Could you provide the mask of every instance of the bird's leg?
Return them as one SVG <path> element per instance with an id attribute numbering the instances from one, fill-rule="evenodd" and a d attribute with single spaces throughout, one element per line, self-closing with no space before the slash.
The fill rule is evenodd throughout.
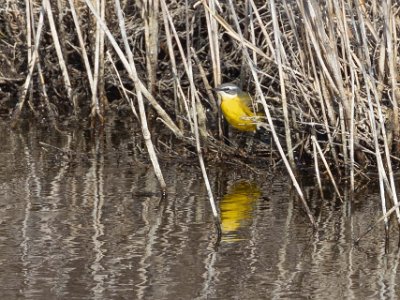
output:
<path id="1" fill-rule="evenodd" d="M 247 136 L 246 137 L 246 147 L 245 149 L 247 153 L 252 153 L 254 149 L 254 137 L 253 135 L 249 135 Z"/>
<path id="2" fill-rule="evenodd" d="M 266 145 L 270 145 L 271 143 L 271 138 L 269 132 L 263 127 L 259 127 L 261 128 L 258 128 L 254 136 L 255 139 L 261 142 Z"/>

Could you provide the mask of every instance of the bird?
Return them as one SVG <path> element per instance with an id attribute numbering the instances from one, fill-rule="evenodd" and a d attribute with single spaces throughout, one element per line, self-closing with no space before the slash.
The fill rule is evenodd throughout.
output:
<path id="1" fill-rule="evenodd" d="M 221 98 L 221 102 L 220 106 L 225 119 L 231 126 L 240 131 L 255 132 L 257 129 L 257 125 L 254 118 L 258 116 L 256 115 L 251 108 L 251 99 L 250 95 L 246 92 L 242 91 L 236 84 L 232 83 L 224 83 L 213 89 Z"/>

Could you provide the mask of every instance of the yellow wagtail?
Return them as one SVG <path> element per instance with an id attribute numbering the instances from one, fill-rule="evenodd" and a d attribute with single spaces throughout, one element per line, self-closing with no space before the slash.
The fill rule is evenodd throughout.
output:
<path id="1" fill-rule="evenodd" d="M 249 131 L 253 132 L 256 131 L 257 127 L 254 120 L 257 115 L 253 111 L 250 107 L 251 107 L 251 98 L 249 94 L 243 91 L 236 85 L 232 83 L 225 83 L 214 89 L 221 97 L 221 109 L 225 118 L 230 125 L 235 128 L 241 131 Z"/>

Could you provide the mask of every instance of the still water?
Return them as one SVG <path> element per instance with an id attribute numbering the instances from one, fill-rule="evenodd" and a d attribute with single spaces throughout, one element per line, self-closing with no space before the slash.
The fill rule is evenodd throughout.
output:
<path id="1" fill-rule="evenodd" d="M 94 133 L 78 129 L 63 134 L 26 125 L 12 132 L 4 122 L 0 124 L 0 299 L 396 299 L 400 293 L 399 255 L 396 230 L 392 229 L 390 245 L 386 254 L 382 226 L 378 226 L 357 245 L 352 242 L 380 215 L 378 188 L 372 186 L 364 187 L 351 199 L 344 193 L 344 203 L 327 188 L 323 199 L 312 180 L 304 180 L 302 186 L 319 227 L 313 230 L 285 174 L 281 172 L 261 176 L 242 166 L 208 163 L 207 170 L 221 215 L 222 237 L 219 241 L 203 181 L 196 159 L 178 159 L 168 156 L 165 144 L 157 143 L 162 167 L 168 187 L 168 197 L 161 198 L 156 180 L 139 136 L 122 123 L 110 122 L 103 132 Z"/>

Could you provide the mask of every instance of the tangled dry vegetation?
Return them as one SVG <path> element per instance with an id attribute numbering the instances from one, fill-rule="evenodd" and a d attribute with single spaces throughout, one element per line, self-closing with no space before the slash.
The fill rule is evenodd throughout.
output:
<path id="1" fill-rule="evenodd" d="M 201 0 L 197 1 L 137 0 L 57 0 L 3 0 L 0 10 L 0 112 L 12 114 L 11 121 L 15 127 L 19 119 L 32 116 L 44 118 L 57 129 L 59 120 L 66 117 L 88 118 L 93 126 L 101 126 L 108 112 L 126 107 L 141 127 L 152 162 L 161 185 L 165 186 L 152 141 L 167 130 L 189 147 L 195 146 L 202 165 L 202 149 L 231 154 L 236 151 L 223 143 L 218 102 L 210 89 L 220 83 L 234 80 L 254 95 L 254 101 L 266 115 L 264 126 L 271 135 L 270 160 L 283 160 L 296 185 L 292 170 L 300 161 L 313 162 L 319 183 L 321 172 L 325 173 L 335 187 L 338 177 L 348 178 L 354 190 L 356 175 L 365 174 L 366 165 L 376 169 L 382 190 L 383 205 L 388 198 L 397 204 L 394 174 L 399 152 L 399 57 L 400 7 L 398 1 L 348 0 L 304 1 L 300 0 L 266 1 Z M 147 124 L 153 117 L 161 121 L 152 126 L 152 139 Z"/>

